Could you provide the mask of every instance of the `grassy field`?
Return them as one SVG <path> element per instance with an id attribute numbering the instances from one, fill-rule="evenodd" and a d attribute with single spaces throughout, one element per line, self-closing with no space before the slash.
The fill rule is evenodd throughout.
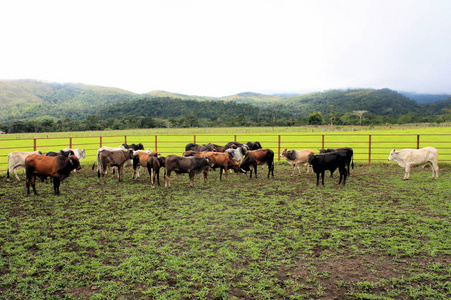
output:
<path id="1" fill-rule="evenodd" d="M 222 145 L 235 140 L 239 142 L 260 141 L 263 147 L 273 149 L 277 155 L 285 147 L 292 149 L 305 149 L 310 148 L 315 150 L 322 147 L 324 138 L 324 144 L 325 148 L 346 146 L 354 148 L 355 161 L 367 164 L 370 158 L 374 161 L 385 161 L 391 149 L 417 148 L 417 135 L 420 135 L 419 147 L 433 146 L 439 150 L 439 161 L 446 162 L 451 162 L 451 126 L 444 125 L 423 127 L 410 125 L 411 126 L 369 127 L 358 128 L 354 127 L 316 127 L 308 126 L 302 127 L 270 128 L 219 128 L 165 129 L 113 131 L 51 133 L 8 135 L 0 136 L 0 175 L 5 175 L 7 167 L 7 154 L 13 151 L 32 151 L 34 146 L 34 138 L 36 138 L 36 149 L 44 152 L 51 151 L 57 151 L 70 146 L 72 136 L 72 148 L 79 148 L 86 149 L 87 161 L 94 161 L 97 150 L 100 146 L 100 135 L 102 139 L 102 145 L 117 147 L 126 141 L 130 143 L 141 143 L 147 148 L 156 149 L 163 155 L 175 154 L 182 155 L 186 144 L 194 142 L 201 144 L 209 142 Z M 371 157 L 369 157 L 369 135 L 371 135 Z"/>
<path id="2" fill-rule="evenodd" d="M 51 184 L 37 183 L 38 196 L 25 197 L 25 182 L 0 180 L 0 299 L 314 299 L 451 299 L 451 165 L 441 163 L 439 180 L 431 180 L 431 169 L 414 168 L 410 181 L 402 181 L 403 169 L 395 164 L 381 163 L 360 166 L 353 170 L 346 186 L 337 186 L 338 179 L 326 177 L 325 187 L 315 187 L 316 177 L 312 174 L 289 177 L 291 170 L 286 163 L 276 163 L 274 179 L 266 179 L 266 169 L 259 172 L 259 178 L 250 180 L 245 174 L 231 176 L 230 182 L 220 181 L 218 171 L 209 173 L 209 183 L 204 183 L 199 175 L 195 179 L 195 187 L 190 189 L 187 176 L 173 176 L 171 190 L 160 186 L 151 191 L 146 171 L 138 182 L 132 180 L 128 169 L 123 183 L 109 177 L 105 186 L 96 184 L 96 175 L 85 162 L 81 172 L 72 175 L 62 183 L 60 197 L 53 196 Z"/>

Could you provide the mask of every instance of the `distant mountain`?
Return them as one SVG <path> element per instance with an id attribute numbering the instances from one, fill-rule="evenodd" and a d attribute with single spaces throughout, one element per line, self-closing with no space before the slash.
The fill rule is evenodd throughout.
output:
<path id="1" fill-rule="evenodd" d="M 121 89 L 80 84 L 69 84 L 49 83 L 30 80 L 17 80 L 15 81 L 0 81 L 0 120 L 21 119 L 47 117 L 61 118 L 82 119 L 104 107 L 111 104 L 129 101 L 134 98 L 136 94 Z"/>
<path id="2" fill-rule="evenodd" d="M 436 102 L 451 97 L 451 95 L 447 94 L 418 94 L 414 92 L 399 92 L 403 95 L 421 104 L 428 103 Z"/>
<path id="3" fill-rule="evenodd" d="M 305 117 L 314 112 L 318 111 L 325 115 L 333 111 L 342 114 L 356 110 L 366 110 L 371 114 L 377 116 L 385 116 L 395 118 L 399 116 L 408 114 L 414 116 L 434 116 L 443 114 L 442 108 L 449 108 L 451 104 L 451 96 L 443 99 L 443 95 L 435 95 L 438 101 L 421 104 L 398 92 L 388 89 L 361 89 L 333 90 L 295 95 L 288 94 L 278 95 L 270 95 L 248 92 L 218 98 L 177 94 L 164 91 L 155 91 L 144 94 L 138 94 L 115 88 L 78 84 L 69 84 L 49 83 L 30 80 L 17 80 L 15 81 L 0 81 L 0 122 L 5 122 L 17 120 L 51 118 L 62 119 L 83 120 L 88 116 L 94 114 L 102 119 L 109 118 L 119 119 L 127 115 L 144 116 L 151 116 L 157 118 L 165 118 L 176 117 L 188 114 L 192 114 L 200 118 L 210 118 L 243 114 L 249 117 L 260 116 L 276 116 L 280 118 L 286 118 Z M 429 95 L 429 100 L 433 99 L 433 95 Z"/>

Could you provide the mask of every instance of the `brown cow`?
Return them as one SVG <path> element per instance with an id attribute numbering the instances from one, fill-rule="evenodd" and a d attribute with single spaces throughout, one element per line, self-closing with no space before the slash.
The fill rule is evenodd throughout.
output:
<path id="1" fill-rule="evenodd" d="M 192 156 L 201 157 L 207 156 L 211 160 L 213 169 L 220 167 L 220 180 L 222 180 L 223 171 L 225 171 L 226 179 L 229 182 L 228 173 L 229 168 L 233 170 L 237 173 L 240 171 L 240 164 L 234 160 L 232 158 L 228 153 L 214 152 L 205 152 L 187 151 L 182 155 L 186 157 Z M 208 169 L 204 169 L 204 176 L 206 180 L 208 173 Z"/>
<path id="2" fill-rule="evenodd" d="M 36 176 L 38 176 L 42 179 L 48 176 L 53 178 L 54 195 L 59 195 L 60 193 L 59 186 L 60 188 L 60 182 L 69 176 L 72 170 L 77 170 L 81 169 L 80 163 L 77 157 L 73 156 L 66 157 L 60 156 L 47 156 L 36 154 L 32 154 L 27 157 L 25 161 L 26 175 L 27 197 L 30 193 L 30 185 L 32 186 L 34 194 L 37 195 L 35 186 Z"/>
<path id="3" fill-rule="evenodd" d="M 200 173 L 206 168 L 212 167 L 211 160 L 207 157 L 182 157 L 175 155 L 168 155 L 165 160 L 165 188 L 171 187 L 170 181 L 170 177 L 172 170 L 177 174 L 188 173 L 190 180 L 190 186 L 194 187 L 194 175 Z M 206 182 L 205 172 L 204 174 L 204 181 Z"/>
<path id="4" fill-rule="evenodd" d="M 274 152 L 270 149 L 260 149 L 258 150 L 249 151 L 241 163 L 241 168 L 245 171 L 250 171 L 250 178 L 252 178 L 252 169 L 255 173 L 255 178 L 257 178 L 257 165 L 261 165 L 268 164 L 268 179 L 271 173 L 274 178 Z"/>
<path id="5" fill-rule="evenodd" d="M 139 174 L 139 168 L 142 167 L 147 167 L 147 162 L 149 158 L 149 156 L 154 156 L 156 157 L 160 154 L 155 151 L 150 151 L 150 149 L 143 151 L 139 150 L 133 153 L 133 172 L 132 179 L 134 178 L 139 179 L 140 175 Z"/>
<path id="6" fill-rule="evenodd" d="M 101 173 L 105 183 L 107 182 L 105 176 L 107 173 L 107 168 L 110 166 L 114 166 L 118 167 L 118 173 L 119 181 L 122 181 L 123 168 L 126 163 L 133 158 L 133 150 L 128 150 L 122 149 L 124 150 L 100 150 L 98 153 L 98 172 L 97 170 L 98 175 L 97 182 L 100 183 L 100 179 Z"/>
<path id="7" fill-rule="evenodd" d="M 165 167 L 165 158 L 163 157 L 157 157 L 157 155 L 150 155 L 148 158 L 146 165 L 149 173 L 151 185 L 152 188 L 155 189 L 155 176 L 157 179 L 157 184 L 160 185 L 159 176 L 160 168 Z"/>

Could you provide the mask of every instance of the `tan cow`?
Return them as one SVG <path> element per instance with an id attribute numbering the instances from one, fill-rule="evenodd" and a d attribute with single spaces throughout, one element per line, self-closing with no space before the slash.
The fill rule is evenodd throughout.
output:
<path id="1" fill-rule="evenodd" d="M 298 150 L 287 150 L 287 148 L 284 148 L 280 156 L 280 157 L 284 157 L 287 161 L 293 168 L 291 175 L 292 176 L 294 175 L 296 167 L 298 170 L 300 175 L 301 173 L 299 165 L 303 165 L 307 167 L 307 173 L 308 175 L 310 169 L 309 160 L 308 158 L 310 154 L 314 154 L 314 151 L 312 149 Z"/>

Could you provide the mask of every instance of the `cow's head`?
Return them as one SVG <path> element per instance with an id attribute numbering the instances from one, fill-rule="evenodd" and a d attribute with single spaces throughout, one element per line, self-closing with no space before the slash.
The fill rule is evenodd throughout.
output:
<path id="1" fill-rule="evenodd" d="M 137 150 L 144 150 L 144 147 L 142 143 L 139 143 L 137 146 Z"/>
<path id="2" fill-rule="evenodd" d="M 326 153 L 326 149 L 319 149 L 318 147 L 319 153 Z"/>
<path id="3" fill-rule="evenodd" d="M 308 159 L 309 165 L 312 166 L 314 162 L 315 158 L 315 156 L 312 152 L 310 155 L 309 153 Z"/>
<path id="4" fill-rule="evenodd" d="M 246 155 L 250 150 L 248 146 L 248 145 L 245 144 L 240 147 L 242 155 Z"/>
<path id="5" fill-rule="evenodd" d="M 204 155 L 204 157 L 207 163 L 210 167 L 211 168 L 215 167 L 214 166 L 214 164 L 209 157 Z"/>
<path id="6" fill-rule="evenodd" d="M 287 149 L 288 148 L 284 148 L 280 156 L 281 157 L 286 157 Z"/>
<path id="7" fill-rule="evenodd" d="M 80 162 L 78 158 L 74 155 L 69 155 L 68 160 L 69 158 L 69 163 L 71 164 L 73 169 L 76 170 L 80 170 L 81 168 Z"/>
<path id="8" fill-rule="evenodd" d="M 388 159 L 388 161 L 391 161 L 395 159 L 396 157 L 396 155 L 400 152 L 397 152 L 394 148 L 390 153 Z"/>

